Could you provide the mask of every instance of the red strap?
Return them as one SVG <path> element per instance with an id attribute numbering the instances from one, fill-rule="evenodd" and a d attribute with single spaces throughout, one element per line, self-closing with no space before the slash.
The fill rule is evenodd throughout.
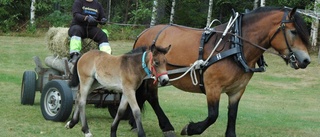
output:
<path id="1" fill-rule="evenodd" d="M 154 84 L 157 82 L 158 78 L 159 77 L 163 75 L 169 74 L 166 72 L 162 72 L 164 73 L 157 74 L 155 67 L 153 65 L 153 56 L 152 52 L 149 52 L 150 57 L 149 58 L 149 65 L 151 66 L 150 71 L 151 71 L 151 75 L 154 75 L 155 77 L 155 79 L 153 83 Z"/>

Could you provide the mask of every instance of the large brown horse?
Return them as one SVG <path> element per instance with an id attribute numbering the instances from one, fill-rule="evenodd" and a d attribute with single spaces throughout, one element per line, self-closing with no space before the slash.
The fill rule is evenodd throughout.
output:
<path id="1" fill-rule="evenodd" d="M 207 128 L 215 122 L 218 116 L 219 108 L 219 101 L 222 93 L 227 94 L 229 99 L 227 128 L 225 134 L 227 136 L 236 136 L 236 121 L 239 102 L 254 72 L 261 72 L 265 71 L 265 63 L 263 57 L 265 51 L 278 55 L 286 61 L 293 69 L 306 68 L 311 61 L 308 53 L 309 39 L 309 35 L 305 24 L 303 20 L 296 11 L 296 9 L 265 7 L 243 14 L 237 14 L 227 23 L 217 26 L 212 29 L 198 29 L 175 25 L 158 25 L 145 30 L 137 39 L 133 48 L 137 48 L 143 45 L 157 44 L 158 45 L 172 45 L 171 50 L 166 54 L 168 74 L 171 79 L 176 78 L 180 76 L 189 69 L 194 62 L 200 62 L 200 66 L 194 68 L 196 73 L 192 71 L 178 79 L 170 82 L 177 88 L 187 92 L 204 93 L 207 99 L 208 115 L 203 121 L 189 123 L 181 130 L 181 135 L 195 135 L 203 133 Z M 166 136 L 174 136 L 174 129 L 159 105 L 157 94 L 157 85 L 151 83 L 147 81 L 137 92 L 144 92 L 148 94 L 138 95 L 144 99 L 137 101 L 142 103 L 146 100 L 150 103 L 157 115 L 160 127 Z M 275 50 L 266 50 L 272 48 Z M 188 74 L 192 72 L 193 76 Z M 254 66 L 258 63 L 258 67 Z"/>
<path id="2" fill-rule="evenodd" d="M 87 52 L 76 61 L 73 71 L 73 75 L 69 85 L 73 87 L 80 86 L 80 90 L 78 92 L 72 119 L 66 124 L 65 128 L 73 128 L 79 121 L 79 117 L 82 124 L 82 130 L 86 137 L 91 137 L 92 135 L 89 129 L 85 115 L 85 108 L 87 96 L 93 89 L 100 88 L 115 92 L 116 93 L 122 93 L 121 101 L 115 118 L 112 124 L 110 136 L 115 137 L 118 125 L 129 103 L 138 128 L 138 137 L 144 137 L 145 135 L 140 119 L 140 109 L 136 101 L 135 92 L 142 82 L 147 76 L 152 77 L 157 81 L 159 79 L 160 84 L 163 85 L 167 84 L 169 79 L 166 68 L 166 60 L 165 55 L 170 48 L 170 46 L 166 48 L 157 47 L 153 44 L 148 51 L 146 47 L 138 48 L 127 54 L 120 56 L 113 56 L 102 51 L 94 50 Z"/>

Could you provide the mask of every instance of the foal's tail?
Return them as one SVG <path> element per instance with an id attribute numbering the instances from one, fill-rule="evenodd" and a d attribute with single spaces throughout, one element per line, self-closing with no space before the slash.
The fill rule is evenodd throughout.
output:
<path id="1" fill-rule="evenodd" d="M 77 65 L 79 60 L 79 58 L 78 58 L 74 65 L 73 70 L 73 72 L 71 80 L 69 83 L 70 88 L 71 87 L 75 87 L 79 85 L 79 78 L 77 69 Z"/>

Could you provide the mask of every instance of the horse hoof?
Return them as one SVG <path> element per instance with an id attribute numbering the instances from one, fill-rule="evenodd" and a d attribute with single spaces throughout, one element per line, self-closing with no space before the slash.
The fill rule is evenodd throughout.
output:
<path id="1" fill-rule="evenodd" d="M 69 127 L 71 121 L 68 121 L 65 126 L 65 128 L 70 129 L 70 125 Z"/>
<path id="2" fill-rule="evenodd" d="M 187 131 L 188 127 L 189 124 L 188 124 L 182 129 L 181 134 L 182 135 L 188 135 Z"/>
<path id="3" fill-rule="evenodd" d="M 89 132 L 90 133 L 86 133 L 85 136 L 86 137 L 93 137 L 93 135 Z"/>
<path id="4" fill-rule="evenodd" d="M 164 137 L 176 137 L 175 132 L 173 131 L 165 131 L 167 132 L 163 132 Z"/>

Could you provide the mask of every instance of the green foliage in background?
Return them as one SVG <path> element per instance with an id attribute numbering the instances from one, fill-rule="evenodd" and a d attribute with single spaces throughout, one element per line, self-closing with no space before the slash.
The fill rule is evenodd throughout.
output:
<path id="1" fill-rule="evenodd" d="M 129 14 L 131 17 L 128 22 L 128 23 L 135 24 L 148 24 L 150 22 L 150 18 L 152 13 L 152 9 L 151 8 L 147 8 L 151 6 L 151 1 L 147 2 L 142 2 L 142 0 L 139 0 L 140 4 L 138 5 L 133 5 L 131 6 L 136 6 L 136 9 L 132 10 Z"/>
<path id="2" fill-rule="evenodd" d="M 13 32 L 17 33 L 26 32 L 32 34 L 39 29 L 47 29 L 52 26 L 59 27 L 68 27 L 72 18 L 71 10 L 74 0 L 36 0 L 36 21 L 35 26 L 29 25 L 30 17 L 30 10 L 31 0 L 22 1 L 20 0 L 0 0 L 0 34 L 9 34 Z M 110 0 L 97 0 L 104 6 L 106 15 L 110 15 L 110 23 L 111 22 L 127 24 L 142 24 L 147 25 L 150 23 L 153 4 L 153 0 L 112 0 L 111 5 L 110 14 L 108 7 Z M 209 0 L 176 0 L 174 23 L 187 26 L 201 28 L 205 27 L 207 18 Z M 245 1 L 241 0 L 214 0 L 213 3 L 212 19 L 218 19 L 222 22 L 227 22 L 232 14 L 232 9 L 239 12 L 244 12 L 245 9 L 253 10 L 254 0 L 249 0 Z M 301 9 L 313 9 L 314 0 L 307 1 L 295 0 L 278 0 L 276 1 L 266 0 L 266 6 L 274 6 L 281 7 L 285 6 L 292 7 L 297 7 Z M 165 24 L 169 23 L 172 0 L 158 0 L 157 15 L 157 24 Z M 119 26 L 124 30 L 135 29 L 135 27 Z"/>
<path id="3" fill-rule="evenodd" d="M 113 41 L 118 40 L 135 40 L 138 35 L 145 29 L 148 27 L 144 26 L 146 27 L 142 26 L 121 26 L 114 24 L 116 25 L 108 25 L 102 26 L 102 28 L 107 29 L 109 33 L 109 40 Z"/>
<path id="4" fill-rule="evenodd" d="M 69 14 L 65 14 L 58 10 L 54 10 L 56 11 L 52 11 L 54 12 L 48 15 L 50 16 L 45 17 L 44 19 L 52 24 L 51 25 L 51 26 L 58 27 L 68 27 L 68 24 L 66 23 L 71 22 L 72 18 Z"/>

